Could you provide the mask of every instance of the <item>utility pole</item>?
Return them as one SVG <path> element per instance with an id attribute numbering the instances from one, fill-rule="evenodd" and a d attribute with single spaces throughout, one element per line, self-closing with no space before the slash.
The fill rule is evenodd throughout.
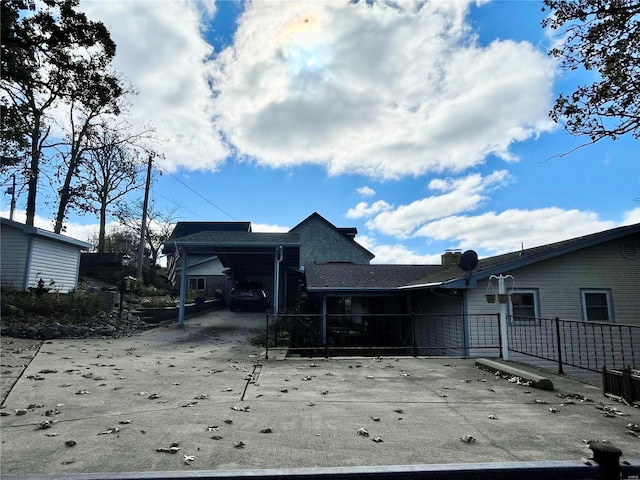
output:
<path id="1" fill-rule="evenodd" d="M 146 181 L 145 192 L 142 215 L 140 239 L 138 251 L 137 280 L 142 283 L 143 277 L 142 273 L 143 269 L 144 256 L 145 244 L 146 222 L 147 217 L 148 201 L 150 186 L 153 157 L 153 155 L 149 155 Z"/>

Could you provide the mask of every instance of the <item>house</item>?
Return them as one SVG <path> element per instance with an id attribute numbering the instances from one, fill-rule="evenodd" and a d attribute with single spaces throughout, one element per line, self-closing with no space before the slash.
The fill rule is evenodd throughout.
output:
<path id="1" fill-rule="evenodd" d="M 499 327 L 496 320 L 504 307 L 499 303 L 488 303 L 485 295 L 497 293 L 496 276 L 507 277 L 506 287 L 512 296 L 505 309 L 511 326 L 540 324 L 541 318 L 557 318 L 572 322 L 568 332 L 575 331 L 576 338 L 581 324 L 597 321 L 640 326 L 640 223 L 564 241 L 481 259 L 468 274 L 458 266 L 462 253 L 448 252 L 443 255 L 441 265 L 412 266 L 388 265 L 312 265 L 305 269 L 308 294 L 323 300 L 327 312 L 350 314 L 358 319 L 362 312 L 373 312 L 382 315 L 375 328 L 385 335 L 375 334 L 372 320 L 364 337 L 388 344 L 413 345 L 419 352 L 431 354 L 482 354 L 499 350 Z M 549 344 L 553 335 L 549 334 L 539 342 Z M 412 315 L 411 326 L 405 321 L 408 313 Z M 527 336 L 526 330 L 521 330 L 519 336 Z M 633 350 L 632 338 L 627 349 Z"/>
<path id="2" fill-rule="evenodd" d="M 0 217 L 0 278 L 3 284 L 8 284 L 22 291 L 36 286 L 41 278 L 45 287 L 63 293 L 67 293 L 77 287 L 81 251 L 91 248 L 91 244 L 69 237 Z"/>
<path id="3" fill-rule="evenodd" d="M 356 228 L 338 228 L 315 212 L 288 232 L 252 232 L 250 222 L 178 222 L 170 239 L 164 245 L 164 253 L 171 255 L 179 249 L 180 263 L 190 269 L 201 259 L 216 256 L 230 280 L 229 284 L 244 280 L 261 281 L 270 293 L 272 306 L 276 314 L 281 307 L 294 308 L 298 304 L 304 285 L 304 266 L 330 261 L 360 264 L 369 262 L 373 254 L 357 243 L 354 238 L 357 233 Z M 188 288 L 187 277 L 181 278 L 181 300 Z"/>

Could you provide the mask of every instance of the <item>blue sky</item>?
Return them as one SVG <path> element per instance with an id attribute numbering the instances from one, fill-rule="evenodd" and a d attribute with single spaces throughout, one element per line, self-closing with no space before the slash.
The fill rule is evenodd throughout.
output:
<path id="1" fill-rule="evenodd" d="M 546 51 L 562 36 L 542 30 L 542 2 L 533 1 L 358 2 L 218 2 L 126 0 L 80 2 L 90 17 L 105 22 L 118 46 L 115 65 L 139 90 L 130 111 L 133 124 L 154 124 L 158 137 L 157 149 L 165 156 L 157 165 L 166 173 L 156 178 L 151 191 L 157 207 L 176 210 L 176 220 L 251 221 L 256 231 L 286 231 L 315 211 L 339 227 L 358 227 L 358 241 L 373 252 L 377 263 L 438 263 L 440 254 L 449 248 L 472 249 L 484 256 L 540 245 L 640 221 L 640 147 L 630 136 L 617 141 L 603 141 L 558 158 L 587 141 L 568 135 L 547 116 L 558 91 L 568 92 L 589 78 L 584 72 L 563 72 Z M 70 216 L 67 233 L 83 240 L 95 229 L 96 218 Z M 39 201 L 41 226 L 50 225 L 44 201 Z M 7 198 L 3 196 L 3 217 Z"/>

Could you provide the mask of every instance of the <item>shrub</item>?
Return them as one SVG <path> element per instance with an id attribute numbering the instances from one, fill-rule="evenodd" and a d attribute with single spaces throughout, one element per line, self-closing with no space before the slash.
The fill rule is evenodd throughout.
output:
<path id="1" fill-rule="evenodd" d="M 83 293 L 79 292 L 61 293 L 50 293 L 39 295 L 33 292 L 22 292 L 3 284 L 0 290 L 0 310 L 3 318 L 22 318 L 34 316 L 43 317 L 49 317 L 61 323 L 75 323 L 86 320 L 105 311 L 104 296 L 100 293 Z"/>

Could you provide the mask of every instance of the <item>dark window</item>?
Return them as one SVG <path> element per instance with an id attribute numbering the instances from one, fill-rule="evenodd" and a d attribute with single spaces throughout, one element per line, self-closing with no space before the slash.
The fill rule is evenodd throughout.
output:
<path id="1" fill-rule="evenodd" d="M 583 309 L 585 320 L 590 321 L 610 321 L 609 300 L 607 291 L 583 291 Z"/>
<path id="2" fill-rule="evenodd" d="M 202 291 L 204 291 L 206 283 L 205 282 L 205 278 L 190 278 L 189 281 L 189 290 Z"/>
<path id="3" fill-rule="evenodd" d="M 530 322 L 535 320 L 538 316 L 535 293 L 531 291 L 515 291 L 512 296 L 511 313 L 512 311 L 512 321 L 517 322 Z"/>

